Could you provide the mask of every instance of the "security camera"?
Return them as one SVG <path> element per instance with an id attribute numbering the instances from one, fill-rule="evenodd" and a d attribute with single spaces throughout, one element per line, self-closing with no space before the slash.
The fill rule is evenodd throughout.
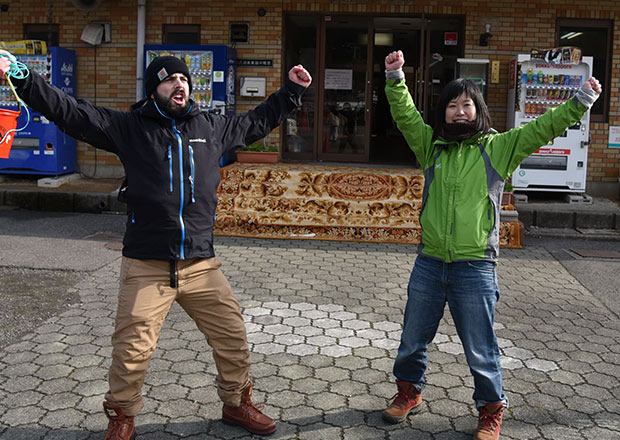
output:
<path id="1" fill-rule="evenodd" d="M 482 46 L 487 46 L 489 45 L 489 41 L 492 36 L 492 34 L 488 32 L 485 32 L 480 35 L 479 41 L 479 45 Z"/>

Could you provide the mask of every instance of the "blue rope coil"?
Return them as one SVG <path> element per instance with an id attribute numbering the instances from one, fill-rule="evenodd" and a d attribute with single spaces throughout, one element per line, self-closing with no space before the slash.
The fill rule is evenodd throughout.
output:
<path id="1" fill-rule="evenodd" d="M 9 130 L 4 134 L 0 143 L 4 143 L 8 135 L 12 132 L 18 132 L 24 130 L 29 125 L 30 119 L 30 113 L 27 106 L 16 92 L 11 80 L 11 77 L 17 79 L 24 79 L 28 77 L 30 73 L 28 67 L 23 63 L 17 60 L 14 55 L 3 53 L 0 57 L 7 57 L 10 61 L 10 69 L 6 74 L 7 80 L 13 93 L 17 100 L 20 107 L 25 109 L 27 114 L 26 123 L 23 127 Z"/>
<path id="2" fill-rule="evenodd" d="M 11 67 L 8 73 L 7 71 L 7 76 L 12 77 L 18 79 L 26 79 L 29 75 L 29 71 L 26 65 L 16 59 L 14 55 L 10 54 L 0 54 L 0 57 L 8 57 L 11 62 Z"/>

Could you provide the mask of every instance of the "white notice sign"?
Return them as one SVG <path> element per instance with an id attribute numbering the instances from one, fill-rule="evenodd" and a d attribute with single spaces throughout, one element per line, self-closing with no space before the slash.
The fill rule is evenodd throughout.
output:
<path id="1" fill-rule="evenodd" d="M 620 126 L 609 126 L 609 136 L 608 147 L 613 148 L 620 148 Z"/>
<path id="2" fill-rule="evenodd" d="M 340 90 L 352 90 L 352 83 L 353 71 L 350 69 L 325 69 L 325 89 Z"/>

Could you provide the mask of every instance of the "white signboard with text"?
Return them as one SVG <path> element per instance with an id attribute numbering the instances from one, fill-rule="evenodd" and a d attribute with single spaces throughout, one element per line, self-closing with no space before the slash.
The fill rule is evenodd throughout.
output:
<path id="1" fill-rule="evenodd" d="M 620 148 L 620 126 L 609 126 L 609 136 L 608 147 L 613 148 Z"/>
<path id="2" fill-rule="evenodd" d="M 351 69 L 325 69 L 325 89 L 340 90 L 352 90 L 353 72 Z"/>

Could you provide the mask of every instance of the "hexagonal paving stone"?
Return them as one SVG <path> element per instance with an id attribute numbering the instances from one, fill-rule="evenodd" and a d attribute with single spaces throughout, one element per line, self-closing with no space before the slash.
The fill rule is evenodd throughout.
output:
<path id="1" fill-rule="evenodd" d="M 263 329 L 265 333 L 277 335 L 290 334 L 293 328 L 287 325 L 277 324 L 273 324 L 275 325 L 265 325 Z"/>
<path id="2" fill-rule="evenodd" d="M 272 406 L 279 408 L 290 408 L 305 404 L 306 396 L 299 392 L 283 390 L 285 391 L 269 392 L 271 393 L 267 396 L 266 403 Z"/>
<path id="3" fill-rule="evenodd" d="M 343 346 L 348 347 L 355 348 L 368 346 L 370 345 L 370 341 L 368 339 L 356 337 L 345 337 L 347 338 L 342 338 L 339 340 L 339 344 Z"/>
<path id="4" fill-rule="evenodd" d="M 286 408 L 282 410 L 282 420 L 284 420 L 288 423 L 296 425 L 303 426 L 319 422 L 323 420 L 323 411 L 321 410 L 303 405 L 299 405 L 291 408 Z M 280 423 L 279 421 L 278 426 L 278 435 L 281 435 Z"/>
<path id="5" fill-rule="evenodd" d="M 327 329 L 341 326 L 341 322 L 340 321 L 329 318 L 322 318 L 320 319 L 316 319 L 314 322 L 314 326 L 315 326 L 319 328 Z"/>
<path id="6" fill-rule="evenodd" d="M 388 332 L 394 331 L 398 331 L 402 330 L 402 326 L 401 325 L 394 322 L 387 321 L 383 321 L 381 322 L 376 322 L 373 324 L 373 328 L 376 329 Z"/>
<path id="7" fill-rule="evenodd" d="M 286 352 L 292 354 L 299 356 L 307 356 L 316 354 L 320 351 L 319 347 L 309 345 L 305 344 L 298 345 L 294 345 L 288 346 L 287 345 Z"/>
<path id="8" fill-rule="evenodd" d="M 346 403 L 346 398 L 337 394 L 329 392 L 321 392 L 323 393 L 314 394 L 307 397 L 307 404 L 318 409 L 327 410 L 344 407 Z"/>
<path id="9" fill-rule="evenodd" d="M 28 424 L 39 421 L 47 412 L 35 405 L 25 406 L 27 407 L 13 408 L 0 415 L 0 422 L 6 426 L 18 426 Z"/>
<path id="10" fill-rule="evenodd" d="M 352 349 L 348 347 L 334 346 L 329 346 L 320 348 L 320 353 L 324 355 L 336 358 L 338 357 L 347 356 L 352 354 Z"/>
<path id="11" fill-rule="evenodd" d="M 60 428 L 66 428 L 80 426 L 85 417 L 83 413 L 71 408 L 54 411 L 50 411 L 43 417 L 41 419 L 39 423 L 44 426 L 46 426 L 56 430 Z"/>
<path id="12" fill-rule="evenodd" d="M 311 326 L 306 326 L 304 327 L 299 327 L 294 329 L 294 333 L 309 337 L 312 336 L 322 335 L 324 331 L 323 329 L 318 328 Z"/>
<path id="13" fill-rule="evenodd" d="M 369 397 L 369 388 L 367 384 L 356 380 L 343 380 L 331 384 L 330 391 L 348 398 L 355 396 L 364 396 Z"/>
<path id="14" fill-rule="evenodd" d="M 269 354 L 281 353 L 285 351 L 286 346 L 281 344 L 271 343 L 259 343 L 254 345 L 251 350 L 258 353 Z"/>
<path id="15" fill-rule="evenodd" d="M 390 339 L 384 339 L 380 340 L 375 340 L 371 341 L 371 344 L 376 347 L 379 348 L 387 350 L 396 349 L 398 348 L 400 344 L 400 340 Z"/>
<path id="16" fill-rule="evenodd" d="M 347 328 L 358 330 L 369 328 L 370 328 L 370 322 L 363 320 L 356 319 L 352 319 L 352 320 L 343 321 L 342 323 L 342 327 Z"/>
<path id="17" fill-rule="evenodd" d="M 262 307 L 252 307 L 250 308 L 242 309 L 242 314 L 248 316 L 259 316 L 268 315 L 271 313 L 271 309 Z"/>
<path id="18" fill-rule="evenodd" d="M 336 338 L 342 338 L 353 337 L 356 335 L 355 334 L 354 330 L 350 329 L 342 328 L 329 328 L 324 331 L 324 335 Z"/>
<path id="19" fill-rule="evenodd" d="M 523 362 L 521 360 L 510 357 L 505 356 L 501 356 L 500 358 L 500 362 L 503 369 L 509 370 L 523 368 L 524 366 Z"/>
<path id="20" fill-rule="evenodd" d="M 81 397 L 75 394 L 68 392 L 64 392 L 62 393 L 55 393 L 44 398 L 40 400 L 39 405 L 43 408 L 49 411 L 53 411 L 57 410 L 70 408 L 74 408 L 81 399 Z"/>
<path id="21" fill-rule="evenodd" d="M 536 370 L 546 372 L 557 370 L 559 367 L 555 362 L 538 359 L 529 359 L 525 361 L 525 365 L 532 370 Z"/>

